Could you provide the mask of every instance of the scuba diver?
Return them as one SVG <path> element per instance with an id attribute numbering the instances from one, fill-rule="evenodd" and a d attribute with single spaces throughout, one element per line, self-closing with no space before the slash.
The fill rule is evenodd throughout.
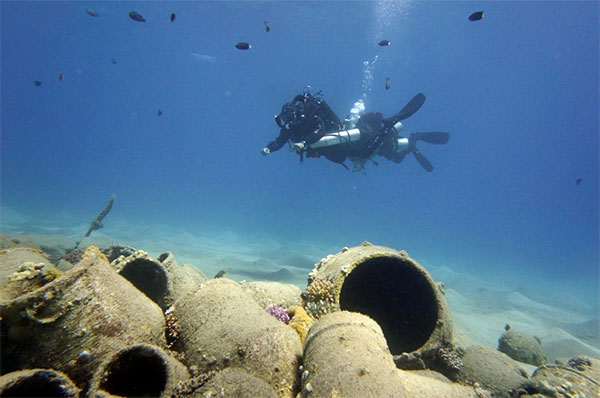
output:
<path id="1" fill-rule="evenodd" d="M 396 163 L 400 163 L 408 153 L 412 153 L 421 166 L 428 172 L 433 171 L 433 165 L 416 147 L 417 140 L 435 144 L 447 144 L 450 133 L 442 132 L 417 132 L 405 137 L 399 135 L 403 128 L 401 121 L 406 119 L 418 111 L 425 101 L 425 96 L 421 93 L 417 94 L 397 114 L 384 119 L 381 113 L 368 112 L 361 115 L 358 119 L 346 118 L 343 124 L 318 92 L 312 96 L 309 85 L 303 94 L 297 96 L 290 102 L 283 105 L 281 113 L 275 116 L 275 121 L 280 128 L 280 132 L 277 138 L 269 143 L 261 152 L 264 157 L 289 143 L 290 150 L 299 154 L 301 163 L 304 158 L 316 158 L 323 156 L 333 162 L 343 165 L 346 169 L 345 160 L 350 159 L 353 164 L 353 172 L 363 170 L 366 162 L 370 160 L 375 164 L 379 164 L 373 159 L 376 155 L 382 156 Z"/>

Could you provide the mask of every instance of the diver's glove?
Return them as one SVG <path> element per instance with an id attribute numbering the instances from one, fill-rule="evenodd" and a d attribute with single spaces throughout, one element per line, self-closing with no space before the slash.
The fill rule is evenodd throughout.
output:
<path id="1" fill-rule="evenodd" d="M 270 152 L 269 148 L 266 147 L 261 150 L 261 154 L 264 156 L 266 156 L 271 153 Z"/>

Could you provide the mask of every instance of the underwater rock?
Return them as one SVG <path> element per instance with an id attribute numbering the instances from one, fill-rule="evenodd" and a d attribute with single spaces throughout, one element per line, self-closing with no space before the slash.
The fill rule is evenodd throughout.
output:
<path id="1" fill-rule="evenodd" d="M 460 370 L 464 365 L 462 358 L 461 351 L 457 350 L 452 344 L 447 344 L 438 348 L 435 358 L 435 369 L 439 370 L 442 374 L 449 374 L 460 371 Z"/>
<path id="2" fill-rule="evenodd" d="M 27 247 L 15 247 L 13 248 L 0 250 L 0 286 L 4 285 L 8 280 L 18 269 L 22 264 L 26 263 L 45 264 L 47 270 L 55 267 L 48 257 L 48 256 L 39 249 Z"/>
<path id="3" fill-rule="evenodd" d="M 541 345 L 539 338 L 517 331 L 513 328 L 509 328 L 502 335 L 499 340 L 497 349 L 517 361 L 538 366 L 548 362 Z"/>
<path id="4" fill-rule="evenodd" d="M 55 264 L 59 261 L 60 258 L 75 247 L 75 240 L 59 233 L 47 234 L 35 235 L 36 239 L 39 244 L 41 249 L 47 254 L 51 262 Z M 87 246 L 94 244 L 96 243 L 91 243 Z"/>
<path id="5" fill-rule="evenodd" d="M 69 398 L 78 398 L 80 391 L 65 374 L 51 369 L 27 369 L 5 374 L 0 377 L 0 396 L 5 397 L 46 397 Z"/>
<path id="6" fill-rule="evenodd" d="M 254 282 L 241 282 L 242 289 L 251 295 L 262 308 L 266 308 L 270 305 L 278 305 L 286 308 L 292 305 L 301 305 L 301 290 L 295 285 L 269 281 L 256 281 Z"/>
<path id="7" fill-rule="evenodd" d="M 82 258 L 85 251 L 85 248 L 76 248 L 72 250 L 65 253 L 60 259 L 65 261 L 71 264 L 72 266 L 77 264 Z"/>
<path id="8" fill-rule="evenodd" d="M 230 366 L 242 368 L 250 374 L 267 382 L 282 397 L 294 397 L 296 378 L 302 351 L 300 340 L 294 330 L 265 312 L 236 282 L 225 278 L 207 280 L 194 292 L 185 296 L 176 302 L 173 308 L 173 312 L 181 326 L 180 336 L 173 349 L 185 352 L 185 363 L 189 366 L 197 366 L 201 373 L 222 369 Z"/>
<path id="9" fill-rule="evenodd" d="M 177 299 L 198 288 L 206 278 L 201 272 L 190 267 L 179 267 L 171 253 L 167 252 L 160 255 L 158 259 L 154 259 L 142 250 L 138 250 L 132 254 L 126 257 L 122 255 L 111 262 L 111 266 L 119 273 L 164 310 L 171 306 Z"/>
<path id="10" fill-rule="evenodd" d="M 435 282 L 426 270 L 405 252 L 365 242 L 359 246 L 344 249 L 335 255 L 328 256 L 317 263 L 308 278 L 309 285 L 318 278 L 330 281 L 335 287 L 334 297 L 341 310 L 353 311 L 367 315 L 376 321 L 382 329 L 392 354 L 408 353 L 425 361 L 433 360 L 438 349 L 452 341 L 452 322 L 442 285 Z"/>
<path id="11" fill-rule="evenodd" d="M 254 270 L 246 268 L 239 268 L 231 269 L 231 272 L 240 275 L 246 276 L 255 279 L 267 280 L 276 282 L 293 281 L 295 276 L 286 268 L 282 267 L 275 271 L 268 271 Z M 261 264 L 253 261 L 252 265 L 256 266 Z"/>
<path id="12" fill-rule="evenodd" d="M 18 267 L 16 272 L 11 275 L 6 283 L 0 289 L 0 300 L 11 300 L 16 298 L 21 295 L 28 293 L 40 288 L 60 276 L 63 273 L 53 266 L 49 266 L 45 263 L 41 263 L 25 262 Z"/>
<path id="13" fill-rule="evenodd" d="M 243 369 L 231 367 L 222 370 L 215 375 L 207 382 L 192 394 L 190 398 L 219 397 L 249 397 L 272 398 L 277 398 L 278 394 L 270 385 L 263 380 L 253 376 Z"/>
<path id="14" fill-rule="evenodd" d="M 190 292 L 196 290 L 200 285 L 202 283 L 208 279 L 198 268 L 188 264 L 181 266 L 178 265 L 172 252 L 168 251 L 161 254 L 157 258 L 163 265 L 166 269 L 169 275 L 169 279 L 172 286 L 172 295 L 173 303 Z"/>
<path id="15" fill-rule="evenodd" d="M 57 264 L 57 268 L 63 270 L 67 270 L 71 268 L 78 263 L 81 259 L 85 251 L 85 247 L 77 247 L 71 250 L 69 250 L 59 259 L 64 261 L 61 261 Z M 120 256 L 124 256 L 125 257 L 134 254 L 136 250 L 128 246 L 116 245 L 111 245 L 101 250 L 106 257 L 110 263 Z M 63 263 L 65 262 L 71 263 L 69 266 Z"/>
<path id="16" fill-rule="evenodd" d="M 27 235 L 13 236 L 1 233 L 0 234 L 0 250 L 10 249 L 13 248 L 20 247 L 37 249 L 41 249 L 40 245 L 35 237 Z"/>
<path id="17" fill-rule="evenodd" d="M 477 383 L 482 387 L 491 391 L 494 397 L 503 398 L 510 398 L 512 390 L 517 389 L 526 383 L 527 379 L 520 369 L 518 364 L 505 354 L 498 351 L 490 347 L 476 345 L 465 349 L 462 357 L 463 365 L 459 371 L 451 375 L 452 380 L 463 383 L 472 384 Z"/>
<path id="18" fill-rule="evenodd" d="M 400 377 L 380 327 L 375 321 L 362 314 L 344 311 L 340 311 L 324 316 L 311 327 L 304 345 L 303 373 L 301 379 L 301 397 L 409 397 L 400 382 Z"/>
<path id="19" fill-rule="evenodd" d="M 169 398 L 173 396 L 180 381 L 189 379 L 190 375 L 186 367 L 168 353 L 159 347 L 147 344 L 138 344 L 121 349 L 112 355 L 98 368 L 93 377 L 88 397 L 97 397 L 106 394 L 110 396 L 135 397 L 154 397 Z"/>
<path id="20" fill-rule="evenodd" d="M 533 372 L 531 379 L 521 388 L 515 392 L 515 396 L 524 397 L 595 397 L 600 393 L 600 360 L 595 358 L 581 357 L 574 357 L 565 364 L 550 364 L 539 367 Z"/>
<path id="21" fill-rule="evenodd" d="M 397 370 L 400 374 L 400 383 L 407 393 L 406 397 L 415 398 L 431 398 L 435 397 L 452 398 L 490 398 L 492 397 L 490 392 L 478 386 L 464 386 L 457 383 L 453 383 L 438 373 L 427 371 L 407 371 Z"/>
<path id="22" fill-rule="evenodd" d="M 119 245 L 111 245 L 102 249 L 102 253 L 108 258 L 109 262 L 111 262 L 121 256 L 127 257 L 135 253 L 136 251 L 135 249 L 129 246 Z"/>
<path id="23" fill-rule="evenodd" d="M 0 300 L 0 309 L 2 316 L 1 362 L 4 372 L 26 368 L 48 368 L 61 371 L 68 375 L 79 388 L 86 385 L 95 369 L 105 358 L 121 348 L 138 343 L 149 343 L 161 346 L 166 345 L 164 334 L 165 320 L 159 307 L 110 268 L 105 256 L 96 247 L 89 247 L 82 260 L 77 266 L 40 288 L 11 300 Z"/>

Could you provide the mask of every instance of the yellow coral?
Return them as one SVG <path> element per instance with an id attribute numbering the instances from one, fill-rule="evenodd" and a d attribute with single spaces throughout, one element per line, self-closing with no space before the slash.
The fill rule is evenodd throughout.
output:
<path id="1" fill-rule="evenodd" d="M 323 278 L 317 277 L 309 284 L 307 288 L 305 293 L 306 301 L 310 302 L 314 302 L 323 301 L 333 303 L 335 302 L 335 288 L 334 284 L 330 281 Z"/>
<path id="2" fill-rule="evenodd" d="M 291 327 L 299 334 L 302 344 L 304 344 L 307 334 L 309 328 L 313 322 L 311 318 L 301 306 L 291 306 L 286 309 L 291 318 L 288 324 Z"/>
<path id="3" fill-rule="evenodd" d="M 59 269 L 55 268 L 51 268 L 49 269 L 48 269 L 46 274 L 43 279 L 44 284 L 50 282 L 54 280 L 62 275 L 62 273 Z"/>
<path id="4" fill-rule="evenodd" d="M 94 257 L 95 256 L 99 257 L 108 263 L 109 263 L 109 261 L 107 257 L 102 253 L 98 247 L 92 245 L 87 248 L 86 249 L 82 257 L 82 259 L 86 258 L 86 257 L 90 256 Z"/>
<path id="5" fill-rule="evenodd" d="M 57 268 L 48 268 L 45 263 L 25 262 L 19 266 L 16 272 L 10 275 L 7 281 L 3 286 L 3 289 L 7 289 L 9 295 L 13 295 L 15 297 L 35 290 L 54 280 L 62 274 Z"/>

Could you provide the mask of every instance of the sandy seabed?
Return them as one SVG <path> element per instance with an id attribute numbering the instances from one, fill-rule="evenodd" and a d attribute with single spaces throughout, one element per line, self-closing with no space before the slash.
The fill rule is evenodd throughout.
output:
<path id="1" fill-rule="evenodd" d="M 497 348 L 498 340 L 507 324 L 519 331 L 539 337 L 549 362 L 581 355 L 600 357 L 600 326 L 599 303 L 583 299 L 571 293 L 562 285 L 556 285 L 556 289 L 546 289 L 545 293 L 523 288 L 521 283 L 504 280 L 499 284 L 500 278 L 465 273 L 446 265 L 430 265 L 426 259 L 417 258 L 437 282 L 444 282 L 446 295 L 451 311 L 455 329 L 473 343 Z M 140 225 L 113 218 L 106 228 L 95 232 L 81 243 L 82 247 L 92 244 L 103 247 L 113 244 L 125 245 L 142 250 L 155 257 L 164 252 L 171 251 L 179 264 L 190 264 L 198 268 L 209 278 L 226 269 L 228 278 L 238 281 L 269 280 L 297 285 L 301 290 L 306 288 L 307 276 L 314 264 L 326 255 L 337 253 L 342 247 L 324 247 L 312 242 L 283 243 L 265 236 L 242 236 L 231 230 L 212 230 L 194 234 L 166 225 Z M 73 247 L 90 225 L 65 214 L 57 214 L 53 220 L 36 220 L 3 206 L 0 232 L 12 236 L 33 235 L 42 246 Z M 399 251 L 403 247 L 393 247 Z M 545 286 L 553 286 L 551 281 Z"/>

